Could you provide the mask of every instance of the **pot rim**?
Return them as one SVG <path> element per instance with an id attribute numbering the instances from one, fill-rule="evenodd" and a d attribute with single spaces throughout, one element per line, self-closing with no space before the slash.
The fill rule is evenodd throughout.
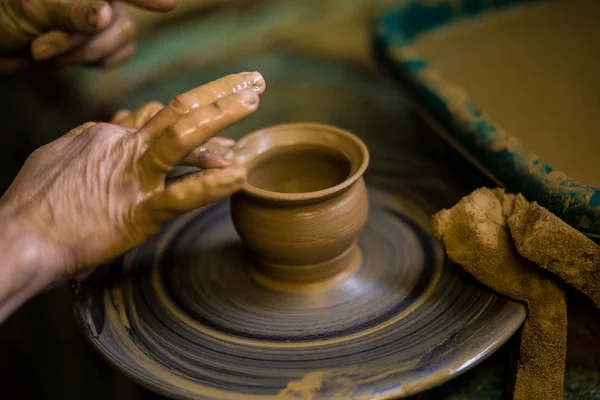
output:
<path id="1" fill-rule="evenodd" d="M 300 193 L 284 193 L 265 190 L 245 182 L 242 191 L 247 194 L 260 199 L 276 201 L 291 202 L 315 200 L 329 197 L 342 191 L 352 185 L 361 178 L 368 166 L 369 162 L 369 151 L 363 141 L 349 131 L 330 125 L 321 123 L 305 122 L 296 122 L 292 123 L 284 123 L 257 130 L 241 138 L 234 147 L 234 151 L 240 150 L 248 143 L 260 137 L 266 133 L 271 133 L 275 131 L 280 131 L 284 132 L 291 129 L 306 129 L 324 131 L 343 137 L 350 141 L 359 149 L 362 159 L 360 163 L 353 173 L 342 182 L 334 186 L 317 191 Z"/>

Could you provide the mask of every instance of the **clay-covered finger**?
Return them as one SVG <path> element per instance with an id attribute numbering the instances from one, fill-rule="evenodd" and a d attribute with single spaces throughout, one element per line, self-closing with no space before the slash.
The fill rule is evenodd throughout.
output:
<path id="1" fill-rule="evenodd" d="M 259 102 L 259 97 L 257 93 L 252 91 L 243 91 L 221 99 L 209 105 L 196 109 L 182 117 L 166 129 L 150 146 L 140 160 L 141 164 L 150 171 L 156 171 L 164 173 L 168 172 L 188 154 L 224 129 L 246 117 L 257 109 Z"/>
<path id="2" fill-rule="evenodd" d="M 166 106 L 139 131 L 139 134 L 145 137 L 150 142 L 160 135 L 171 125 L 177 122 L 178 119 L 191 111 L 209 105 L 220 99 L 236 93 L 251 91 L 261 95 L 265 89 L 265 82 L 261 74 L 257 72 L 244 72 L 239 74 L 229 75 L 181 94 L 172 99 Z"/>
<path id="3" fill-rule="evenodd" d="M 110 25 L 106 29 L 94 36 L 84 45 L 65 55 L 60 58 L 62 64 L 89 64 L 98 62 L 113 54 L 132 41 L 135 35 L 134 26 L 122 5 L 118 3 L 113 3 L 113 19 Z"/>
<path id="4" fill-rule="evenodd" d="M 94 122 L 87 122 L 77 127 L 66 133 L 63 137 L 72 137 L 77 136 L 86 131 L 90 128 L 96 125 L 96 123 Z"/>
<path id="5" fill-rule="evenodd" d="M 243 167 L 236 165 L 206 173 L 198 173 L 188 175 L 167 186 L 161 191 L 154 194 L 140 205 L 142 213 L 150 216 L 155 222 L 162 223 L 172 218 L 200 207 L 222 200 L 241 189 L 246 179 L 246 171 Z"/>
<path id="6" fill-rule="evenodd" d="M 31 53 L 34 60 L 38 62 L 50 59 L 67 53 L 84 44 L 90 37 L 86 35 L 69 33 L 55 30 L 46 33 L 36 38 L 31 45 Z"/>
<path id="7" fill-rule="evenodd" d="M 111 123 L 131 128 L 139 129 L 142 126 L 159 111 L 164 107 L 161 102 L 150 102 L 132 112 L 129 110 L 123 109 L 118 111 L 112 118 Z"/>
<path id="8" fill-rule="evenodd" d="M 136 45 L 134 42 L 130 42 L 112 54 L 108 56 L 101 62 L 101 66 L 107 68 L 111 68 L 117 65 L 122 64 L 131 59 L 135 55 L 136 49 Z"/>
<path id="9" fill-rule="evenodd" d="M 208 169 L 197 170 L 193 171 L 184 173 L 180 175 L 170 177 L 168 176 L 165 180 L 165 185 L 173 184 L 177 182 L 181 182 L 190 179 L 197 179 L 198 176 L 205 175 L 215 173 L 221 170 L 221 168 L 210 168 Z"/>
<path id="10" fill-rule="evenodd" d="M 133 127 L 140 129 L 144 125 L 160 111 L 165 106 L 159 102 L 150 102 L 141 107 L 134 112 L 132 116 L 133 120 Z"/>
<path id="11" fill-rule="evenodd" d="M 129 120 L 131 115 L 131 111 L 126 109 L 120 109 L 115 113 L 110 121 L 110 123 L 118 125 L 127 126 L 129 126 L 127 124 Z"/>
<path id="12" fill-rule="evenodd" d="M 222 137 L 217 136 L 210 139 L 209 141 L 213 143 L 216 143 L 222 146 L 227 147 L 232 147 L 235 145 L 236 141 L 232 139 L 228 138 Z"/>
<path id="13" fill-rule="evenodd" d="M 42 0 L 39 7 L 32 7 L 30 12 L 35 14 L 35 19 L 39 21 L 47 28 L 70 32 L 93 33 L 100 31 L 108 26 L 113 18 L 113 10 L 108 2 L 104 1 L 88 0 Z"/>
<path id="14" fill-rule="evenodd" d="M 193 166 L 200 168 L 219 168 L 228 166 L 233 162 L 235 155 L 231 148 L 212 141 L 209 141 L 204 144 L 199 146 L 183 157 L 179 163 L 180 165 Z"/>

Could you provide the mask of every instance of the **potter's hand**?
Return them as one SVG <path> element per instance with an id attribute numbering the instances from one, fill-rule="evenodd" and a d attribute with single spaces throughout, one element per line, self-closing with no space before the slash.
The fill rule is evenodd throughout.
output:
<path id="1" fill-rule="evenodd" d="M 0 272 L 0 320 L 2 316 L 2 285 L 21 288 L 29 283 L 37 291 L 63 278 L 86 273 L 94 266 L 118 255 L 138 244 L 157 232 L 165 222 L 178 215 L 221 199 L 240 189 L 246 177 L 245 169 L 233 164 L 214 169 L 214 159 L 205 157 L 199 149 L 217 133 L 255 111 L 266 85 L 259 73 L 245 73 L 226 77 L 177 96 L 138 129 L 105 123 L 85 123 L 55 141 L 35 151 L 28 159 L 10 188 L 0 200 L 0 253 L 3 257 Z M 166 174 L 181 161 L 206 169 L 165 185 Z M 19 253 L 24 260 L 6 261 L 5 256 Z M 10 264 L 22 265 L 11 270 Z"/>
<path id="2" fill-rule="evenodd" d="M 134 27 L 126 12 L 119 2 L 95 0 L 0 0 L 0 72 L 10 72 L 31 66 L 40 61 L 53 60 L 57 65 L 74 64 L 95 64 L 110 66 L 125 61 L 133 55 L 135 48 L 133 41 Z M 127 2 L 152 10 L 167 11 L 175 6 L 176 0 L 127 0 Z"/>

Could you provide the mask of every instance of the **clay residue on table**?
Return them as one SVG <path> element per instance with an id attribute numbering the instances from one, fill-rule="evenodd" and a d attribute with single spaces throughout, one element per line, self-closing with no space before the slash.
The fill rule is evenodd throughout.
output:
<path id="1" fill-rule="evenodd" d="M 446 78 L 464 87 L 475 104 L 508 132 L 522 140 L 526 147 L 539 154 L 542 160 L 554 168 L 563 170 L 572 178 L 584 184 L 600 187 L 600 174 L 596 168 L 600 138 L 600 125 L 596 121 L 596 114 L 600 106 L 600 29 L 596 28 L 600 17 L 600 2 L 595 0 L 572 0 L 550 2 L 516 7 L 482 16 L 423 34 L 414 42 L 418 53 Z"/>

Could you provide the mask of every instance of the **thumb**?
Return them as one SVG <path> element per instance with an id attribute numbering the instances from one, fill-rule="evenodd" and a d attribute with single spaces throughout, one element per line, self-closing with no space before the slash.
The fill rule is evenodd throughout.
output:
<path id="1" fill-rule="evenodd" d="M 107 1 L 89 0 L 45 0 L 46 11 L 46 15 L 51 29 L 73 32 L 86 33 L 94 33 L 102 30 L 108 26 L 111 22 L 113 13 L 111 5 Z"/>

